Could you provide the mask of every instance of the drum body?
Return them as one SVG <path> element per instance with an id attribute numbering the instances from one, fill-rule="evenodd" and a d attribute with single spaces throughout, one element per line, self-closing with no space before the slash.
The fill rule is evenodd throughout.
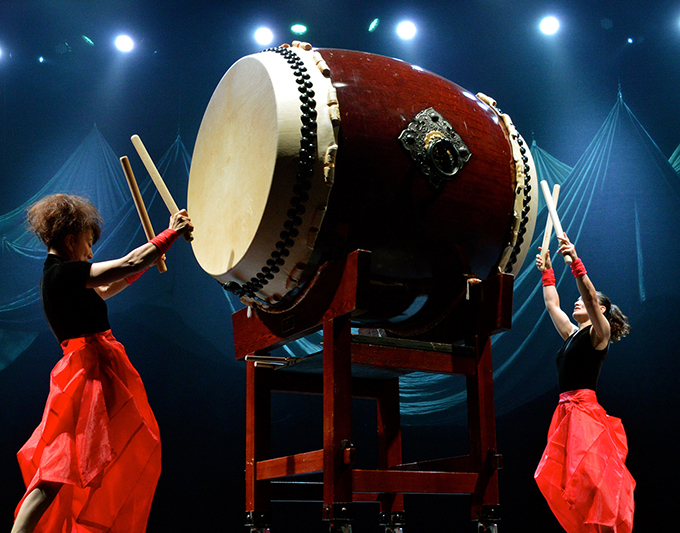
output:
<path id="1" fill-rule="evenodd" d="M 380 325 L 405 336 L 430 329 L 456 306 L 470 277 L 484 279 L 499 271 L 516 272 L 523 262 L 534 229 L 536 180 L 530 153 L 508 117 L 499 113 L 490 99 L 476 96 L 441 77 L 404 62 L 363 52 L 305 48 L 276 48 L 241 59 L 229 69 L 215 91 L 202 121 L 192 161 L 187 205 L 195 224 L 193 250 L 202 268 L 249 304 L 274 313 L 304 303 L 304 290 L 322 265 L 360 248 L 370 250 L 374 309 L 361 318 L 364 324 Z"/>

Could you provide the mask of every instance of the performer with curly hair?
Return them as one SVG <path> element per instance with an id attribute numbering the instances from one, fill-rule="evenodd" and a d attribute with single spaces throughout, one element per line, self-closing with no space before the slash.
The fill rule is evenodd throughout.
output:
<path id="1" fill-rule="evenodd" d="M 182 210 L 171 217 L 169 227 L 155 238 L 119 259 L 91 264 L 92 248 L 100 236 L 102 220 L 96 208 L 87 200 L 74 195 L 56 194 L 41 199 L 28 209 L 28 221 L 33 230 L 46 246 L 48 253 L 41 282 L 43 307 L 50 326 L 61 345 L 64 355 L 51 372 L 50 391 L 41 423 L 17 455 L 27 489 L 17 508 L 12 533 L 52 532 L 85 533 L 144 533 L 160 471 L 161 452 L 159 430 L 140 377 L 131 364 L 123 347 L 114 337 L 110 328 L 105 300 L 127 287 L 163 255 L 178 236 L 187 234 L 193 227 L 186 211 Z"/>
<path id="2" fill-rule="evenodd" d="M 544 303 L 555 327 L 565 341 L 557 356 L 560 399 L 550 425 L 547 445 L 534 476 L 539 487 L 559 522 L 568 533 L 628 533 L 632 531 L 634 508 L 633 492 L 636 484 L 624 463 L 628 452 L 626 435 L 619 418 L 608 416 L 597 400 L 596 391 L 600 371 L 608 352 L 610 342 L 618 341 L 630 331 L 627 317 L 603 294 L 596 291 L 573 245 L 564 233 L 557 252 L 572 259 L 571 267 L 580 296 L 575 304 L 572 316 L 578 325 L 573 324 L 561 307 L 549 253 L 544 260 L 537 254 L 536 266 L 542 273 Z"/>

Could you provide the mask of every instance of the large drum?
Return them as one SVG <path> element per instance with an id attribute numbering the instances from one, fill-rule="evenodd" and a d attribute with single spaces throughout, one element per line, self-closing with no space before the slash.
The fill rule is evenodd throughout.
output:
<path id="1" fill-rule="evenodd" d="M 375 307 L 362 320 L 404 335 L 425 331 L 454 308 L 470 277 L 484 279 L 500 271 L 516 273 L 524 259 L 533 233 L 537 202 L 534 166 L 527 146 L 508 118 L 484 94 L 476 96 L 444 78 L 407 63 L 377 55 L 346 50 L 316 49 L 301 42 L 241 58 L 231 67 L 217 86 L 205 113 L 196 142 L 189 179 L 188 209 L 195 224 L 193 250 L 201 268 L 247 303 L 273 313 L 304 303 L 305 288 L 325 262 L 335 260 L 359 248 L 371 251 L 371 283 Z"/>

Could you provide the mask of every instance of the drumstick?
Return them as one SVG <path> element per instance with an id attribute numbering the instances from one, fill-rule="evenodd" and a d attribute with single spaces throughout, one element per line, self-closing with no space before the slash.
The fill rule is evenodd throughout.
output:
<path id="1" fill-rule="evenodd" d="M 125 175 L 136 207 L 147 239 L 150 240 L 155 237 L 154 231 L 147 212 L 135 178 L 127 156 L 122 156 L 120 160 Z M 167 271 L 167 268 L 161 256 L 156 262 L 159 272 L 163 273 Z"/>
<path id="2" fill-rule="evenodd" d="M 552 219 L 549 215 L 546 221 L 546 225 L 543 239 L 541 249 L 541 256 L 544 262 L 546 257 L 549 250 L 549 246 L 551 238 L 553 227 Z M 555 184 L 553 188 L 552 196 L 553 202 L 556 208 L 559 195 L 560 188 L 560 184 Z"/>
<path id="3" fill-rule="evenodd" d="M 564 233 L 551 196 L 547 181 L 541 180 L 540 184 L 547 207 L 555 229 L 556 236 L 563 236 Z M 565 263 L 570 264 L 572 263 L 572 258 L 569 256 L 564 256 Z"/>
<path id="4" fill-rule="evenodd" d="M 132 135 L 131 140 L 147 170 L 159 193 L 171 215 L 173 215 L 179 211 L 179 209 L 145 147 L 138 135 Z M 191 241 L 193 237 L 190 232 L 183 235 L 187 241 Z"/>

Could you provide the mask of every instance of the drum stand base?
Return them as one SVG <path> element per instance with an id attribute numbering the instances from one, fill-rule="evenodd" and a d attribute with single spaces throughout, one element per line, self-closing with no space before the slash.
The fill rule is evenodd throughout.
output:
<path id="1" fill-rule="evenodd" d="M 484 505 L 481 509 L 481 516 L 477 522 L 477 533 L 498 533 L 498 523 L 500 520 L 500 511 L 498 505 Z"/>
<path id="2" fill-rule="evenodd" d="M 374 502 L 379 504 L 385 533 L 402 533 L 405 529 L 403 493 L 471 495 L 471 517 L 479 533 L 496 533 L 498 518 L 498 471 L 502 466 L 502 456 L 496 453 L 496 442 L 490 334 L 510 328 L 513 276 L 499 274 L 473 287 L 463 314 L 473 321 L 464 345 L 395 338 L 351 335 L 351 318 L 368 308 L 370 252 L 356 251 L 341 262 L 328 265 L 302 303 L 290 311 L 276 314 L 257 310 L 249 316 L 246 308 L 233 314 L 236 359 L 251 357 L 247 362 L 246 411 L 246 525 L 252 533 L 269 533 L 270 501 L 323 501 L 321 519 L 328 524 L 330 533 L 352 533 L 352 502 Z M 469 435 L 469 455 L 403 465 L 399 403 L 399 374 L 413 371 L 466 376 Z M 271 458 L 271 395 L 274 392 L 323 395 L 323 449 L 277 458 Z M 355 469 L 356 452 L 351 439 L 353 397 L 375 399 L 377 408 L 378 469 Z M 323 329 L 323 356 L 308 358 L 313 364 L 308 371 L 300 370 L 302 363 L 282 366 L 262 364 L 269 352 L 319 329 Z M 291 481 L 293 477 L 313 473 L 322 474 L 322 482 Z"/>
<path id="3" fill-rule="evenodd" d="M 381 513 L 380 518 L 380 525 L 384 527 L 384 533 L 404 533 L 405 519 L 404 513 L 402 510 L 401 512 Z"/>
<path id="4" fill-rule="evenodd" d="M 248 529 L 248 533 L 270 533 L 270 517 L 268 512 L 264 512 L 248 511 L 246 514 L 245 524 Z"/>

